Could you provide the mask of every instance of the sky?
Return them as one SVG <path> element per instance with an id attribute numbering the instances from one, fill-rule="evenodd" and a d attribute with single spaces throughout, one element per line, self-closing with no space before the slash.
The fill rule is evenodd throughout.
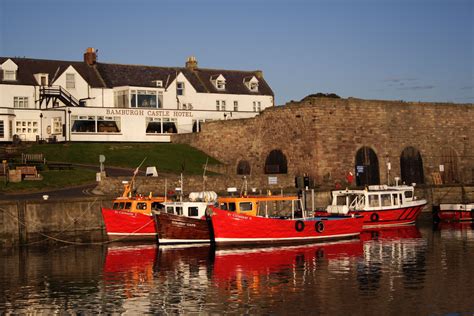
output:
<path id="1" fill-rule="evenodd" d="M 281 105 L 292 100 L 297 101 L 312 93 L 335 93 L 343 98 L 352 97 L 366 99 L 436 102 L 474 103 L 474 0 L 178 0 L 0 0 L 0 56 L 77 61 L 81 61 L 87 47 L 98 49 L 98 62 L 173 67 L 183 67 L 188 56 L 197 57 L 199 67 L 232 70 L 262 70 L 265 78 L 273 90 L 276 104 Z"/>

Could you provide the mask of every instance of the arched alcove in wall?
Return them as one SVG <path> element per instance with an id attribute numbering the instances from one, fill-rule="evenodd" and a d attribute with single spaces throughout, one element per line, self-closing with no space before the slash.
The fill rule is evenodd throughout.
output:
<path id="1" fill-rule="evenodd" d="M 241 160 L 238 162 L 237 169 L 237 175 L 250 175 L 251 169 L 249 162 L 245 160 Z"/>
<path id="2" fill-rule="evenodd" d="M 424 184 L 424 178 L 423 163 L 422 158 L 420 153 L 415 147 L 409 146 L 404 149 L 401 154 L 400 159 L 401 178 L 402 182 L 408 184 L 415 183 L 420 184 Z"/>
<path id="3" fill-rule="evenodd" d="M 286 174 L 287 172 L 287 161 L 286 157 L 282 152 L 281 150 L 272 150 L 267 157 L 265 163 L 265 168 L 264 170 L 265 174 Z"/>
<path id="4" fill-rule="evenodd" d="M 377 156 L 373 149 L 369 147 L 364 146 L 357 151 L 356 156 L 355 175 L 356 173 L 356 184 L 359 186 L 371 185 L 376 184 L 380 184 L 379 164 Z"/>

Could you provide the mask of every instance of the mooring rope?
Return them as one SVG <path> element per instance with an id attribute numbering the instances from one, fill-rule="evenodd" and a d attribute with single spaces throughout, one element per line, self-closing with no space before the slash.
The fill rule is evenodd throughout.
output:
<path id="1" fill-rule="evenodd" d="M 57 238 L 62 233 L 76 222 L 77 218 L 81 217 L 86 211 L 89 211 L 91 206 L 96 203 L 97 197 L 92 204 L 85 211 L 81 213 L 79 217 L 71 218 L 68 213 L 67 216 L 72 219 L 72 223 L 64 228 L 63 230 L 53 235 L 48 235 L 41 232 L 36 233 L 46 238 L 40 240 L 22 244 L 26 246 L 35 244 L 43 242 L 49 239 L 59 242 L 67 244 L 80 245 L 103 245 L 108 244 L 115 241 L 120 241 L 125 239 L 139 231 L 154 221 L 153 217 L 146 223 L 142 226 L 138 228 L 134 231 L 120 238 L 118 238 L 112 241 L 111 240 L 100 242 L 81 242 L 71 241 L 63 239 Z M 27 227 L 26 223 L 22 221 L 16 216 L 15 216 L 3 208 L 0 207 L 0 211 L 2 211 L 9 216 L 19 224 L 26 228 Z"/>

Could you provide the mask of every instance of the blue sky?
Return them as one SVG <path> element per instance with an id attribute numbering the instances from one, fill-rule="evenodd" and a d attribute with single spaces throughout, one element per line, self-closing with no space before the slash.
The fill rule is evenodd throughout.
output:
<path id="1" fill-rule="evenodd" d="M 164 66 L 184 66 L 187 56 L 196 56 L 200 67 L 243 70 L 262 70 L 266 79 L 274 91 L 277 105 L 283 104 L 291 100 L 299 100 L 309 94 L 320 92 L 337 94 L 341 96 L 368 99 L 467 103 L 474 103 L 474 0 L 320 0 L 162 0 L 126 0 L 0 0 L 0 56 L 16 56 L 33 58 L 67 60 L 81 60 L 87 46 L 99 49 L 99 62 Z"/>

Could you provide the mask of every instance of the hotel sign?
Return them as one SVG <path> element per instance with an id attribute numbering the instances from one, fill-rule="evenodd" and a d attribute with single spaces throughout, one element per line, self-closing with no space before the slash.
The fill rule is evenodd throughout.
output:
<path id="1" fill-rule="evenodd" d="M 193 117 L 193 113 L 189 111 L 167 110 L 155 110 L 133 109 L 106 109 L 106 115 L 111 115 L 134 116 L 139 116 L 162 117 Z"/>

